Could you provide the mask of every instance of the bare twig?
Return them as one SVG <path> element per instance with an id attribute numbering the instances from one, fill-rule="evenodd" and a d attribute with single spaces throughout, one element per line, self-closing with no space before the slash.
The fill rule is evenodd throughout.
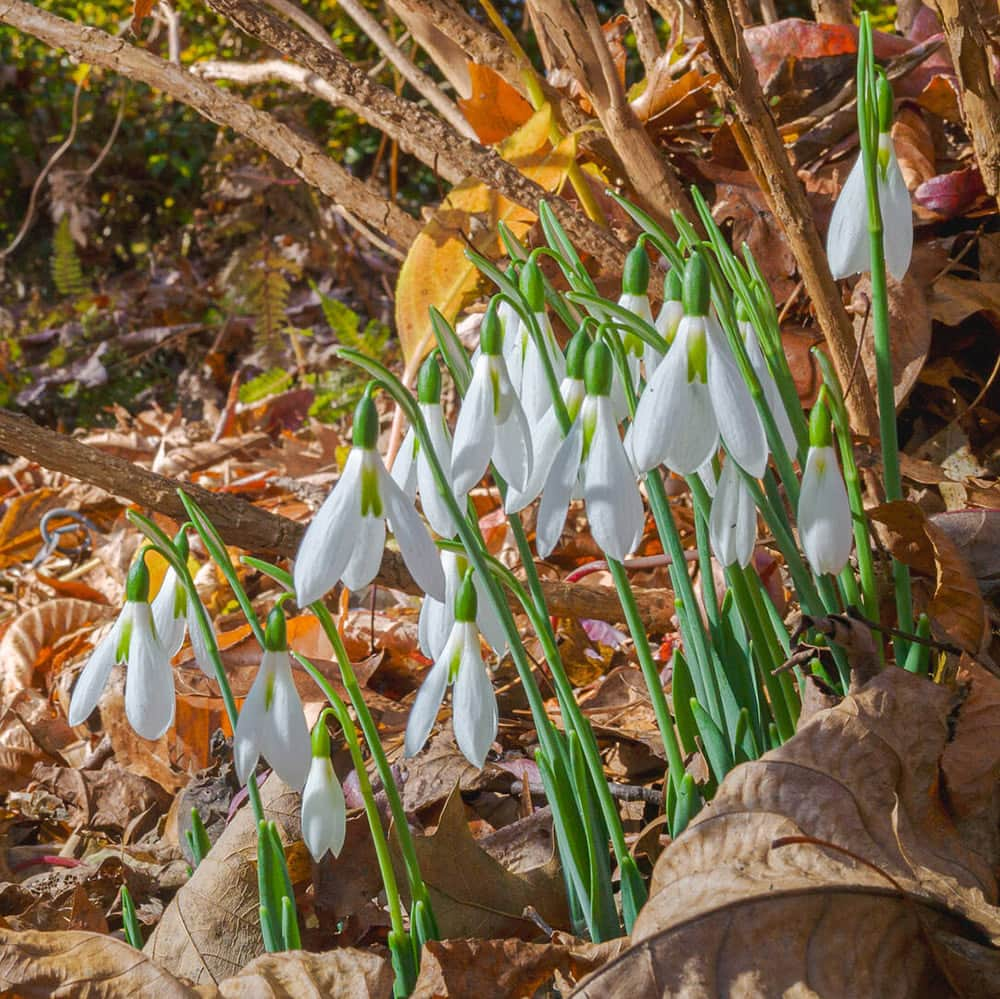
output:
<path id="1" fill-rule="evenodd" d="M 661 54 L 661 49 L 651 15 L 647 0 L 624 0 L 624 9 L 634 32 L 638 52 L 647 76 L 652 73 Z"/>
<path id="2" fill-rule="evenodd" d="M 288 20 L 293 23 L 321 45 L 334 51 L 337 47 L 324 27 L 306 13 L 302 7 L 290 0 L 266 0 L 269 6 Z"/>

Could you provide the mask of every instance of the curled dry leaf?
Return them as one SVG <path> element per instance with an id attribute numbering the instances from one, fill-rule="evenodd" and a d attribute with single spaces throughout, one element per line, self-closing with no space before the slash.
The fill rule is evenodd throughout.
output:
<path id="1" fill-rule="evenodd" d="M 1000 975 L 1000 919 L 992 869 L 997 858 L 978 855 L 959 835 L 940 792 L 939 767 L 948 739 L 952 694 L 927 680 L 892 667 L 830 710 L 820 711 L 784 746 L 730 772 L 713 800 L 657 861 L 648 902 L 635 924 L 632 947 L 585 982 L 574 995 L 581 997 L 767 995 L 912 997 L 987 994 L 962 991 L 955 982 Z"/>
<path id="2" fill-rule="evenodd" d="M 24 787 L 37 763 L 56 763 L 62 761 L 62 751 L 77 741 L 72 729 L 42 694 L 31 688 L 24 688 L 13 696 L 0 715 L 0 794 Z"/>
<path id="3" fill-rule="evenodd" d="M 243 807 L 164 912 L 162 920 L 146 944 L 145 952 L 159 963 L 197 984 L 216 982 L 236 973 L 265 950 L 259 924 L 256 861 L 256 829 L 251 808 Z M 276 821 L 284 842 L 299 841 L 299 796 L 272 774 L 261 788 L 266 817 Z M 295 857 L 289 857 L 293 882 L 308 876 L 308 865 L 296 865 Z"/>

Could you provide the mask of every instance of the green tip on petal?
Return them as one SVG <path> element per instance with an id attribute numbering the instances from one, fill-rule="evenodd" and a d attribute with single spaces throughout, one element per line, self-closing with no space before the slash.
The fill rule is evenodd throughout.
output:
<path id="1" fill-rule="evenodd" d="M 829 447 L 832 442 L 831 419 L 829 409 L 826 402 L 822 398 L 814 405 L 810 414 L 809 427 L 809 442 L 811 447 Z"/>
<path id="2" fill-rule="evenodd" d="M 542 273 L 536 259 L 530 258 L 523 266 L 519 281 L 519 288 L 526 301 L 529 308 L 532 312 L 541 312 L 544 308 L 544 286 Z"/>
<path id="3" fill-rule="evenodd" d="M 586 355 L 591 343 L 589 336 L 583 327 L 571 339 L 566 351 L 567 369 L 567 377 L 576 380 L 583 380 L 584 376 Z"/>
<path id="4" fill-rule="evenodd" d="M 672 267 L 668 272 L 664 280 L 664 301 L 681 301 L 683 292 L 683 274 L 678 268 Z"/>
<path id="5" fill-rule="evenodd" d="M 150 585 L 150 578 L 148 569 L 145 563 L 145 555 L 149 548 L 143 548 L 130 570 L 126 585 L 126 600 L 133 602 L 148 602 Z"/>
<path id="6" fill-rule="evenodd" d="M 624 269 L 622 285 L 622 291 L 627 294 L 642 295 L 647 293 L 650 276 L 649 258 L 643 244 L 639 244 L 628 253 Z"/>
<path id="7" fill-rule="evenodd" d="M 891 84 L 884 74 L 880 74 L 876 84 L 876 92 L 879 128 L 879 133 L 888 133 L 892 127 L 894 98 Z"/>
<path id="8" fill-rule="evenodd" d="M 329 759 L 330 755 L 330 740 L 326 722 L 327 711 L 322 712 L 313 729 L 311 735 L 311 753 L 313 758 L 324 759 Z"/>
<path id="9" fill-rule="evenodd" d="M 609 396 L 611 390 L 613 375 L 613 364 L 610 350 L 605 343 L 598 341 L 591 345 L 587 353 L 585 361 L 585 375 L 584 379 L 587 394 L 593 396 Z"/>
<path id="10" fill-rule="evenodd" d="M 418 401 L 423 404 L 436 404 L 440 402 L 442 382 L 440 366 L 437 357 L 437 351 L 433 351 L 422 364 L 418 377 Z"/>
<path id="11" fill-rule="evenodd" d="M 483 355 L 497 356 L 502 353 L 502 328 L 498 317 L 496 299 L 490 301 L 490 303 L 483 318 L 480 329 L 480 344 Z"/>
<path id="12" fill-rule="evenodd" d="M 703 256 L 700 252 L 694 251 L 687 262 L 684 273 L 683 292 L 682 300 L 685 315 L 692 316 L 707 316 L 710 298 L 710 282 L 708 269 Z"/>
<path id="13" fill-rule="evenodd" d="M 279 604 L 273 608 L 268 617 L 265 630 L 265 647 L 267 651 L 287 651 L 287 634 L 285 614 L 282 608 Z"/>
<path id="14" fill-rule="evenodd" d="M 455 601 L 455 622 L 475 622 L 478 608 L 478 598 L 473 579 L 473 569 L 468 569 L 464 576 Z"/>
<path id="15" fill-rule="evenodd" d="M 378 413 L 370 393 L 366 390 L 355 410 L 352 437 L 354 445 L 366 450 L 373 450 L 377 443 L 379 428 Z M 372 382 L 368 388 L 372 388 Z"/>

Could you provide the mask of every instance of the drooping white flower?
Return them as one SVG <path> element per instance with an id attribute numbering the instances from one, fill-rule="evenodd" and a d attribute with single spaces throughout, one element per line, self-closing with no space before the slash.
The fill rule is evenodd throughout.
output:
<path id="1" fill-rule="evenodd" d="M 896 155 L 890 133 L 893 101 L 891 86 L 883 76 L 877 83 L 879 126 L 876 171 L 876 186 L 882 222 L 884 251 L 887 270 L 896 280 L 901 280 L 908 269 L 912 253 L 913 237 L 912 208 L 910 198 Z M 869 217 L 863 156 L 859 155 L 835 204 L 827 236 L 827 253 L 834 278 L 839 279 L 871 269 Z"/>
<path id="2" fill-rule="evenodd" d="M 356 409 L 353 433 L 354 443 L 340 479 L 312 521 L 299 547 L 294 566 L 296 600 L 302 608 L 319 599 L 341 580 L 349 590 L 358 590 L 370 583 L 379 569 L 384 551 L 387 520 L 394 533 L 404 560 L 413 577 L 426 592 L 443 599 L 444 581 L 434 543 L 411 502 L 387 471 L 376 448 L 378 421 L 374 404 L 367 392 Z"/>
<path id="3" fill-rule="evenodd" d="M 836 574 L 847 564 L 853 544 L 852 516 L 846 488 L 832 443 L 828 409 L 822 401 L 815 405 L 810 418 L 810 445 L 802 478 L 798 507 L 798 529 L 801 546 L 814 572 Z"/>
<path id="4" fill-rule="evenodd" d="M 708 314 L 708 277 L 705 263 L 697 251 L 690 257 L 685 273 L 685 315 L 679 324 L 673 345 L 653 375 L 639 401 L 630 438 L 631 452 L 639 469 L 645 472 L 661 464 L 682 475 L 692 474 L 717 451 L 720 437 L 731 457 L 755 477 L 762 476 L 767 463 L 768 450 L 763 427 L 751 397 L 717 321 Z"/>
<path id="5" fill-rule="evenodd" d="M 454 537 L 455 525 L 450 511 L 439 489 L 425 451 L 411 426 L 408 430 L 391 472 L 392 477 L 412 503 L 419 494 L 423 511 L 432 529 L 443 537 Z M 418 405 L 424 418 L 433 449 L 446 475 L 450 475 L 452 455 L 451 442 L 440 400 L 441 388 L 441 375 L 436 355 L 432 354 L 423 364 L 418 380 Z"/>
<path id="6" fill-rule="evenodd" d="M 303 839 L 313 859 L 318 863 L 329 850 L 336 858 L 342 849 L 346 834 L 346 804 L 344 792 L 333 768 L 330 756 L 330 741 L 326 726 L 326 715 L 331 712 L 327 708 L 321 715 L 313 730 L 311 740 L 312 756 L 308 775 L 302 795 L 301 824 Z"/>
<path id="7" fill-rule="evenodd" d="M 265 648 L 259 670 L 240 711 L 234 736 L 233 751 L 237 776 L 244 785 L 262 756 L 283 781 L 295 790 L 301 790 L 305 782 L 310 761 L 310 739 L 301 701 L 294 682 L 287 645 L 284 613 L 280 606 L 274 608 L 269 616 L 265 636 Z"/>
<path id="8" fill-rule="evenodd" d="M 546 557 L 558 542 L 574 490 L 581 486 L 591 532 L 596 542 L 609 557 L 622 561 L 640 540 L 644 519 L 642 499 L 619 433 L 610 397 L 612 370 L 610 349 L 599 341 L 590 347 L 586 359 L 586 395 L 579 412 L 555 457 L 542 493 L 536 528 L 536 543 L 539 556 Z"/>
<path id="9" fill-rule="evenodd" d="M 453 725 L 456 742 L 461 751 L 474 766 L 481 768 L 498 731 L 498 712 L 495 693 L 481 653 L 479 634 L 475 624 L 478 599 L 471 573 L 467 573 L 455 602 L 455 620 L 445 645 L 419 690 L 410 714 L 405 735 L 405 754 L 412 757 L 423 747 L 433 727 L 448 685 L 453 682 Z"/>
<path id="10" fill-rule="evenodd" d="M 143 738 L 153 740 L 160 738 L 173 722 L 175 710 L 175 693 L 169 655 L 157 634 L 148 598 L 149 576 L 142 553 L 132 567 L 126 589 L 126 603 L 111 631 L 94 649 L 74 688 L 68 713 L 69 724 L 75 726 L 84 722 L 97 705 L 115 664 L 126 664 L 125 697 L 126 717 L 134 731 Z"/>
<path id="11" fill-rule="evenodd" d="M 654 324 L 657 331 L 667 341 L 668 345 L 672 343 L 676 335 L 679 324 L 684 314 L 682 299 L 682 283 L 680 271 L 676 268 L 671 268 L 664 280 L 664 300 Z M 651 368 L 647 357 L 647 379 L 651 376 L 658 362 Z"/>
<path id="12" fill-rule="evenodd" d="M 510 382 L 501 349 L 499 323 L 492 303 L 482 322 L 480 353 L 456 423 L 452 454 L 452 475 L 456 496 L 463 498 L 483 476 L 491 460 L 502 477 L 516 489 L 524 489 L 532 468 L 531 435 L 522 406 Z"/>
<path id="13" fill-rule="evenodd" d="M 736 462 L 727 459 L 720 476 L 710 512 L 709 527 L 711 546 L 716 557 L 724 567 L 737 562 L 742 567 L 748 565 L 752 556 L 757 534 L 757 524 L 756 509 Z"/>
<path id="14" fill-rule="evenodd" d="M 464 557 L 451 550 L 442 550 L 440 554 L 445 580 L 445 598 L 443 602 L 426 595 L 423 601 L 418 621 L 418 635 L 421 652 L 430 660 L 437 660 L 451 632 L 454 621 L 454 605 L 469 564 Z M 479 630 L 498 657 L 502 657 L 507 651 L 506 635 L 487 592 L 484 583 L 478 573 L 473 573 L 473 579 L 478 599 L 476 623 Z"/>

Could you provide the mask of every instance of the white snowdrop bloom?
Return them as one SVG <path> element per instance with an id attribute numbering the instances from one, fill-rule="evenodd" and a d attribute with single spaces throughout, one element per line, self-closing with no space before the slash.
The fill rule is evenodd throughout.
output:
<path id="1" fill-rule="evenodd" d="M 674 342 L 663 362 L 659 365 L 638 402 L 630 443 L 637 467 L 645 472 L 661 464 L 682 475 L 693 474 L 717 451 L 720 437 L 731 457 L 755 477 L 763 476 L 768 456 L 766 439 L 759 415 L 718 323 L 708 315 L 709 286 L 706 265 L 698 252 L 691 255 L 685 273 L 685 315 L 679 324 Z"/>
<path id="2" fill-rule="evenodd" d="M 846 488 L 832 443 L 827 406 L 821 402 L 814 407 L 810 420 L 810 445 L 802 478 L 797 515 L 800 543 L 813 571 L 819 574 L 838 574 L 848 562 L 853 543 L 852 517 Z"/>
<path id="3" fill-rule="evenodd" d="M 412 503 L 387 471 L 377 450 L 378 418 L 373 402 L 367 392 L 356 408 L 353 432 L 353 445 L 340 479 L 310 524 L 299 547 L 294 566 L 296 600 L 302 608 L 321 598 L 340 581 L 350 590 L 360 590 L 371 582 L 378 570 L 384 553 L 387 520 L 394 533 L 404 560 L 413 577 L 426 592 L 443 599 L 444 581 L 434 543 Z"/>
<path id="4" fill-rule="evenodd" d="M 640 244 L 633 248 L 628 254 L 623 272 L 622 290 L 616 304 L 654 328 L 655 324 L 648 297 L 649 261 L 644 245 Z M 630 382 L 634 394 L 638 394 L 641 381 L 641 362 L 645 361 L 647 379 L 663 356 L 640 337 L 629 331 L 622 334 L 622 343 Z M 616 364 L 612 378 L 611 396 L 613 409 L 616 419 L 620 421 L 629 414 L 626 389 L 622 379 L 623 375 Z"/>
<path id="5" fill-rule="evenodd" d="M 241 783 L 245 784 L 262 756 L 270 767 L 293 789 L 301 790 L 306 780 L 310 759 L 310 739 L 301 701 L 294 682 L 287 645 L 284 613 L 279 605 L 269 615 L 265 636 L 265 648 L 259 670 L 240 711 L 234 736 L 233 749 L 236 771 Z"/>
<path id="6" fill-rule="evenodd" d="M 423 600 L 418 621 L 418 637 L 421 651 L 428 659 L 437 660 L 451 632 L 454 621 L 454 607 L 468 564 L 464 556 L 450 550 L 443 550 L 440 554 L 445 581 L 445 598 L 443 602 L 427 596 Z M 484 584 L 478 573 L 473 573 L 473 579 L 478 598 L 477 627 L 498 657 L 506 655 L 507 643 L 505 632 Z"/>
<path id="7" fill-rule="evenodd" d="M 334 771 L 330 756 L 330 741 L 326 726 L 326 717 L 330 712 L 327 708 L 321 714 L 313 730 L 311 739 L 312 757 L 302 796 L 301 815 L 301 826 L 303 839 L 313 859 L 318 863 L 328 851 L 336 858 L 344 845 L 346 833 L 346 802 L 342 787 Z"/>
<path id="8" fill-rule="evenodd" d="M 612 361 L 609 348 L 599 341 L 590 347 L 586 360 L 586 395 L 579 413 L 556 455 L 543 490 L 536 526 L 536 543 L 539 556 L 546 557 L 558 542 L 572 495 L 581 486 L 591 532 L 596 542 L 609 557 L 622 561 L 637 543 L 644 523 L 643 504 L 633 472 L 619 433 L 611 402 Z"/>
<path id="9" fill-rule="evenodd" d="M 125 695 L 126 717 L 133 730 L 144 739 L 153 740 L 160 738 L 173 723 L 175 710 L 175 693 L 169 654 L 157 634 L 148 598 L 149 576 L 143 553 L 131 568 L 126 589 L 126 603 L 111 631 L 94 649 L 74 688 L 68 713 L 69 724 L 74 727 L 85 721 L 96 707 L 115 664 L 126 664 Z"/>
<path id="10" fill-rule="evenodd" d="M 461 751 L 474 766 L 481 768 L 498 731 L 498 712 L 495 693 L 481 653 L 479 634 L 475 624 L 478 599 L 471 573 L 467 573 L 455 601 L 453 626 L 445 645 L 419 690 L 410 714 L 405 735 L 405 754 L 412 757 L 423 747 L 433 727 L 448 685 L 453 684 L 453 725 L 456 742 Z"/>
<path id="11" fill-rule="evenodd" d="M 516 489 L 523 489 L 529 478 L 532 466 L 531 435 L 522 406 L 510 382 L 505 362 L 501 352 L 500 331 L 495 309 L 492 304 L 484 317 L 481 329 L 481 351 L 456 423 L 452 452 L 452 476 L 456 495 L 462 499 L 484 475 L 491 460 L 502 477 Z M 443 598 L 443 591 L 434 595 Z"/>
<path id="12" fill-rule="evenodd" d="M 535 426 L 552 403 L 552 394 L 546 370 L 545 357 L 553 370 L 558 383 L 565 377 L 565 358 L 559 347 L 548 316 L 543 312 L 537 312 L 534 317 L 542 335 L 545 356 L 532 336 L 528 335 L 524 354 L 523 373 L 518 393 L 529 426 Z"/>
<path id="13" fill-rule="evenodd" d="M 423 511 L 432 529 L 442 537 L 452 538 L 456 530 L 450 510 L 439 489 L 426 453 L 411 426 L 408 430 L 391 472 L 392 477 L 411 503 L 419 493 Z M 435 352 L 423 363 L 418 380 L 418 405 L 424 418 L 433 449 L 446 475 L 450 475 L 452 455 L 451 441 L 440 401 L 441 387 L 441 375 Z"/>
<path id="14" fill-rule="evenodd" d="M 750 563 L 757 535 L 757 519 L 755 505 L 737 464 L 731 460 L 726 460 L 719 478 L 709 517 L 709 531 L 712 550 L 723 567 L 737 562 L 742 568 Z"/>
<path id="15" fill-rule="evenodd" d="M 682 274 L 677 268 L 671 268 L 664 281 L 664 301 L 654 323 L 656 329 L 669 345 L 673 342 L 679 325 L 684 313 L 682 301 Z M 651 376 L 652 371 L 649 367 L 647 358 L 647 378 Z"/>
<path id="16" fill-rule="evenodd" d="M 913 229 L 911 200 L 896 155 L 891 137 L 892 97 L 891 85 L 883 77 L 878 81 L 879 129 L 876 171 L 877 194 L 882 220 L 884 253 L 887 270 L 896 280 L 902 280 L 909 266 L 912 253 Z M 834 278 L 838 279 L 871 270 L 869 219 L 863 156 L 859 155 L 835 204 L 827 236 L 827 253 Z"/>

